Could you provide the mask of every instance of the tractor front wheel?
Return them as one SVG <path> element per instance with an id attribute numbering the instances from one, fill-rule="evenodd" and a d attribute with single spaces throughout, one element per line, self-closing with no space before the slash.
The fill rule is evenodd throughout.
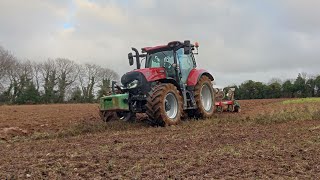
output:
<path id="1" fill-rule="evenodd" d="M 117 118 L 122 121 L 128 122 L 132 122 L 135 121 L 136 117 L 136 114 L 128 111 L 119 111 L 121 112 L 116 112 Z"/>
<path id="2" fill-rule="evenodd" d="M 147 110 L 146 112 L 150 119 L 151 120 L 156 124 L 162 126 L 166 126 L 175 125 L 179 123 L 180 123 L 183 109 L 182 108 L 182 101 L 183 101 L 179 91 L 177 89 L 175 85 L 167 83 L 169 84 L 161 84 L 156 86 L 152 88 L 151 92 L 149 92 L 147 100 L 147 104 L 146 106 Z"/>
<path id="3" fill-rule="evenodd" d="M 200 118 L 208 118 L 213 116 L 215 106 L 214 99 L 214 90 L 212 86 L 211 80 L 206 76 L 202 76 L 195 87 L 195 99 L 197 106 L 196 115 Z"/>
<path id="4" fill-rule="evenodd" d="M 119 120 L 129 122 L 134 121 L 136 116 L 135 117 L 135 113 L 124 111 L 117 112 L 111 111 L 100 111 L 100 115 L 101 119 L 105 122 L 108 122 L 114 120 Z"/>
<path id="5" fill-rule="evenodd" d="M 111 120 L 115 119 L 115 114 L 116 116 L 115 112 L 107 111 L 100 111 L 100 116 L 102 120 L 102 121 L 107 122 L 111 121 Z"/>

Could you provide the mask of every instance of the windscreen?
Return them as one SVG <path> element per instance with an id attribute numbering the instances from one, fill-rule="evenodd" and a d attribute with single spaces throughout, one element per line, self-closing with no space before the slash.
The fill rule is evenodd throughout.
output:
<path id="1" fill-rule="evenodd" d="M 174 58 L 172 49 L 167 51 L 161 51 L 148 54 L 146 60 L 146 68 L 157 67 L 162 67 L 171 66 L 174 62 Z"/>

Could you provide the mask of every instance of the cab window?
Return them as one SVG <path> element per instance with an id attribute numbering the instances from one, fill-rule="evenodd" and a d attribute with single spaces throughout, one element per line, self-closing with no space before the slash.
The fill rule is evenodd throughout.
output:
<path id="1" fill-rule="evenodd" d="M 157 67 L 165 67 L 167 63 L 167 67 L 168 65 L 172 65 L 174 63 L 173 52 L 174 51 L 158 51 L 160 52 L 151 53 L 153 54 L 148 54 L 147 59 L 146 68 Z"/>
<path id="2" fill-rule="evenodd" d="M 174 78 L 175 78 L 176 74 L 175 71 L 173 64 L 174 64 L 174 57 L 172 49 L 167 51 L 158 51 L 160 52 L 151 53 L 147 55 L 146 64 L 146 68 L 159 67 L 163 67 L 166 69 L 167 75 L 168 76 Z"/>
<path id="3" fill-rule="evenodd" d="M 194 67 L 195 69 L 195 65 L 193 59 L 192 54 L 185 55 L 184 52 L 183 48 L 182 48 L 177 51 L 177 57 L 179 64 L 181 72 L 181 79 L 183 83 L 186 83 L 187 79 L 189 75 L 189 74 Z"/>

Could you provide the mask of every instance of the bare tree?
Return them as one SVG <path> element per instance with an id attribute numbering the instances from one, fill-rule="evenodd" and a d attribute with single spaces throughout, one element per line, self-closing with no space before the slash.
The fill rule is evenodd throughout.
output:
<path id="1" fill-rule="evenodd" d="M 101 71 L 101 67 L 97 65 L 93 64 L 85 64 L 79 67 L 79 80 L 81 87 L 82 92 L 84 100 L 87 102 L 92 102 L 94 98 L 94 88 L 96 84 L 101 78 L 99 75 Z"/>
<path id="2" fill-rule="evenodd" d="M 7 95 L 7 97 L 11 103 L 14 99 L 14 95 L 17 94 L 17 84 L 19 77 L 17 70 L 18 70 L 20 65 L 18 61 L 16 59 L 12 61 L 9 67 L 7 67 L 6 72 L 9 83 L 8 87 L 6 89 Z"/>
<path id="3" fill-rule="evenodd" d="M 15 61 L 15 57 L 8 51 L 4 49 L 4 48 L 0 46 L 0 84 L 4 84 L 2 83 L 1 83 L 7 73 L 8 68 L 10 68 L 14 62 Z"/>
<path id="4" fill-rule="evenodd" d="M 41 73 L 42 67 L 41 63 L 36 62 L 32 62 L 33 76 L 33 80 L 37 91 L 39 92 L 40 88 L 41 80 Z"/>
<path id="5" fill-rule="evenodd" d="M 57 84 L 57 78 L 58 80 L 57 73 L 57 69 L 55 61 L 51 59 L 48 59 L 48 60 L 41 64 L 41 73 L 43 80 L 44 83 L 43 84 L 44 91 L 43 100 L 47 103 L 52 103 L 56 101 L 56 93 L 55 88 Z"/>
<path id="6" fill-rule="evenodd" d="M 117 80 L 119 79 L 119 75 L 114 71 L 108 68 L 101 68 L 101 72 L 100 75 L 102 79 L 106 79 L 111 81 L 112 80 Z"/>
<path id="7" fill-rule="evenodd" d="M 116 82 L 119 78 L 119 75 L 114 71 L 110 69 L 106 68 L 101 68 L 100 71 L 99 75 L 101 78 L 99 82 L 98 81 L 98 85 L 100 88 L 97 95 L 99 96 L 97 97 L 101 97 L 108 94 L 109 91 L 110 93 L 110 87 L 111 83 L 114 79 Z"/>
<path id="8" fill-rule="evenodd" d="M 281 79 L 279 78 L 274 78 L 276 77 L 272 78 L 271 79 L 267 84 L 268 84 L 268 85 L 276 83 L 281 84 L 283 83 Z"/>
<path id="9" fill-rule="evenodd" d="M 23 90 L 32 82 L 33 77 L 33 73 L 32 64 L 30 60 L 20 62 L 16 60 L 14 61 L 13 61 L 7 70 L 8 77 L 10 81 L 9 87 L 8 87 L 7 91 L 9 98 L 11 102 L 14 102 L 18 96 L 22 94 Z"/>
<path id="10" fill-rule="evenodd" d="M 57 69 L 58 73 L 58 91 L 59 95 L 58 100 L 59 102 L 63 102 L 65 100 L 65 96 L 66 90 L 71 84 L 75 82 L 76 78 L 78 77 L 79 71 L 78 65 L 75 62 L 68 59 L 63 58 L 59 58 L 57 59 L 56 60 Z"/>

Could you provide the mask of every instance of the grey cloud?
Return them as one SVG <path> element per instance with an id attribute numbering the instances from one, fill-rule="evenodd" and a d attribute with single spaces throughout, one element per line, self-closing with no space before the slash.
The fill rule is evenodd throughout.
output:
<path id="1" fill-rule="evenodd" d="M 229 0 L 224 1 L 216 0 L 189 1 L 183 0 L 171 1 L 167 0 L 99 1 L 76 0 L 72 1 L 42 1 L 36 0 L 32 2 L 10 1 L 0 1 L 0 44 L 13 51 L 17 56 L 40 60 L 49 57 L 64 57 L 73 59 L 79 62 L 86 62 L 91 61 L 110 68 L 114 69 L 121 74 L 131 69 L 128 65 L 126 57 L 132 46 L 138 47 L 149 46 L 167 43 L 168 41 L 189 39 L 200 42 L 200 53 L 198 57 L 198 66 L 206 68 L 214 73 L 218 82 L 224 85 L 238 83 L 248 79 L 267 81 L 273 77 L 288 78 L 294 78 L 299 71 L 314 73 L 320 73 L 313 67 L 320 67 L 318 48 L 320 44 L 320 22 L 318 22 L 320 4 L 315 0 L 298 1 L 300 0 L 243 1 Z M 70 28 L 63 29 L 63 23 L 70 23 Z"/>

